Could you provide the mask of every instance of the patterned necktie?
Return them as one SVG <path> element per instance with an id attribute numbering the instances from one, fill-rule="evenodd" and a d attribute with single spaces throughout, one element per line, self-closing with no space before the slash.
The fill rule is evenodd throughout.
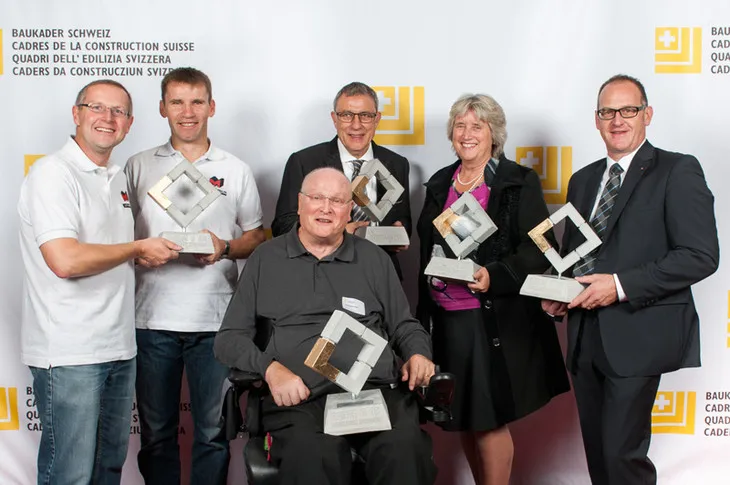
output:
<path id="1" fill-rule="evenodd" d="M 590 223 L 597 236 L 603 241 L 608 222 L 620 188 L 620 177 L 623 169 L 618 163 L 614 163 L 609 170 L 609 177 L 600 198 L 596 212 Z M 595 265 L 596 255 L 600 247 L 587 255 L 574 267 L 573 276 L 581 276 L 593 272 Z"/>
<path id="2" fill-rule="evenodd" d="M 353 222 L 362 221 L 369 221 L 368 215 L 363 211 L 361 207 L 356 204 L 355 203 L 351 212 L 351 219 Z M 365 160 L 352 160 L 351 162 L 353 165 L 353 171 L 352 180 L 354 180 L 358 175 Z"/>

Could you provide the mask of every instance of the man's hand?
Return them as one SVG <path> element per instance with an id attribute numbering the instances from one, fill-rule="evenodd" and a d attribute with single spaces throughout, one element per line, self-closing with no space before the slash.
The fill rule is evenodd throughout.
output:
<path id="1" fill-rule="evenodd" d="M 213 254 L 195 254 L 194 256 L 197 261 L 203 264 L 207 265 L 211 265 L 220 260 L 225 249 L 225 242 L 217 237 L 214 233 L 204 228 L 201 232 L 208 233 L 211 237 L 213 242 L 213 246 L 215 251 Z"/>
<path id="2" fill-rule="evenodd" d="M 300 377 L 291 372 L 288 368 L 274 360 L 267 368 L 264 376 L 275 402 L 277 406 L 295 406 L 308 398 L 310 393 L 309 388 L 305 385 Z"/>
<path id="3" fill-rule="evenodd" d="M 401 246 L 385 246 L 383 247 L 386 251 L 394 253 L 399 253 L 399 252 L 407 250 L 409 247 L 409 245 L 405 245 Z M 395 221 L 392 226 L 403 227 L 403 225 L 401 221 Z"/>
<path id="4" fill-rule="evenodd" d="M 576 278 L 577 281 L 583 284 L 588 284 L 589 286 L 569 303 L 567 308 L 572 309 L 577 307 L 589 310 L 610 305 L 617 301 L 618 297 L 614 278 L 612 274 L 593 274 Z"/>
<path id="5" fill-rule="evenodd" d="M 402 381 L 408 381 L 410 391 L 414 390 L 416 386 L 426 386 L 435 372 L 435 364 L 421 354 L 415 354 L 401 367 Z"/>
<path id="6" fill-rule="evenodd" d="M 563 317 L 567 312 L 568 306 L 566 303 L 550 300 L 542 300 L 541 302 L 542 310 L 546 313 L 552 316 L 556 316 Z"/>
<path id="7" fill-rule="evenodd" d="M 485 267 L 481 267 L 473 276 L 476 281 L 473 283 L 468 283 L 467 286 L 474 292 L 478 292 L 483 293 L 488 291 L 490 286 L 490 277 L 488 272 Z"/>
<path id="8" fill-rule="evenodd" d="M 346 232 L 351 233 L 349 234 L 354 234 L 355 230 L 361 227 L 369 226 L 370 222 L 368 221 L 353 221 L 355 222 L 350 222 L 346 224 L 345 228 Z"/>
<path id="9" fill-rule="evenodd" d="M 182 248 L 174 243 L 166 239 L 157 237 L 159 238 L 151 238 L 135 241 L 138 263 L 147 267 L 155 267 L 160 266 L 172 259 L 177 259 Z"/>

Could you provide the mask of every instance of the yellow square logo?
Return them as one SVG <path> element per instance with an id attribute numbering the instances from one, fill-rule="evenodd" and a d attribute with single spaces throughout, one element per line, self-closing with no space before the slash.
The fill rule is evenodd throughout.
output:
<path id="1" fill-rule="evenodd" d="M 377 144 L 386 145 L 425 145 L 425 89 L 421 86 L 408 87 L 382 86 L 373 88 L 379 96 L 379 104 L 382 115 L 374 140 Z"/>
<path id="2" fill-rule="evenodd" d="M 0 75 L 4 74 L 3 67 L 3 31 L 4 30 L 0 29 Z"/>
<path id="3" fill-rule="evenodd" d="M 17 388 L 13 387 L 8 388 L 0 387 L 0 431 L 5 430 L 19 430 L 19 425 L 18 404 L 17 397 Z"/>
<path id="4" fill-rule="evenodd" d="M 701 58 L 702 48 L 702 29 L 698 27 L 656 27 L 655 32 L 655 73 L 675 74 L 700 73 L 702 64 Z"/>
<path id="5" fill-rule="evenodd" d="M 546 204 L 565 204 L 566 200 L 568 183 L 572 172 L 572 146 L 550 146 L 546 147 L 538 146 L 529 147 L 525 146 L 516 148 L 515 160 L 521 165 L 533 168 L 540 178 Z"/>
<path id="6" fill-rule="evenodd" d="M 24 156 L 24 176 L 28 176 L 27 175 L 31 166 L 39 159 L 45 156 L 44 154 L 27 154 L 25 155 Z"/>
<path id="7" fill-rule="evenodd" d="M 686 434 L 693 435 L 695 426 L 696 392 L 686 391 L 658 391 L 652 410 L 652 433 Z"/>

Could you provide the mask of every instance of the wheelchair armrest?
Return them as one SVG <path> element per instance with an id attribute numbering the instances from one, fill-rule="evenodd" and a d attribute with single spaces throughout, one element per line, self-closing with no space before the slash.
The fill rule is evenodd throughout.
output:
<path id="1" fill-rule="evenodd" d="M 239 433 L 245 433 L 250 431 L 244 422 L 242 412 L 240 406 L 240 399 L 242 394 L 254 388 L 258 387 L 263 380 L 259 374 L 231 368 L 228 379 L 231 383 L 231 387 L 227 390 L 225 395 L 221 417 L 223 424 L 222 432 L 224 432 L 227 440 L 232 440 L 236 438 Z"/>
<path id="2" fill-rule="evenodd" d="M 260 374 L 243 370 L 232 368 L 229 373 L 228 379 L 234 387 L 241 392 L 244 392 L 263 381 L 263 378 Z"/>
<path id="3" fill-rule="evenodd" d="M 432 421 L 437 424 L 443 424 L 448 423 L 451 419 L 451 405 L 454 395 L 455 377 L 452 373 L 435 373 L 430 380 L 428 386 L 423 386 L 418 390 L 417 394 L 421 411 L 421 422 Z"/>

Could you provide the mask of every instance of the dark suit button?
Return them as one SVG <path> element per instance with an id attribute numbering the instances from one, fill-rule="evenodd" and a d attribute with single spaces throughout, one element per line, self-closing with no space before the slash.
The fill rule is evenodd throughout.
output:
<path id="1" fill-rule="evenodd" d="M 498 347 L 502 344 L 501 343 L 499 338 L 496 338 L 492 339 L 492 344 L 494 347 Z"/>
<path id="2" fill-rule="evenodd" d="M 490 309 L 492 308 L 492 300 L 487 299 L 487 300 L 484 301 L 484 308 L 489 310 Z"/>

